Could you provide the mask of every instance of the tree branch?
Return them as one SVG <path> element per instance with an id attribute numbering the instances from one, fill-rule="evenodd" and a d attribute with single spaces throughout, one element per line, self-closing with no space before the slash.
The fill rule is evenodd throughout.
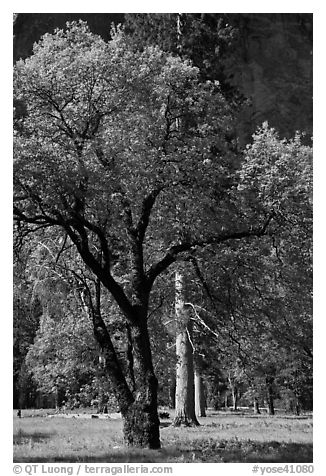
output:
<path id="1" fill-rule="evenodd" d="M 148 225 L 151 212 L 159 193 L 163 190 L 163 186 L 161 186 L 156 188 L 144 199 L 140 216 L 137 226 L 137 232 L 138 238 L 141 244 L 143 242 Z"/>
<path id="2" fill-rule="evenodd" d="M 177 260 L 178 255 L 184 252 L 189 251 L 197 247 L 204 247 L 211 244 L 218 244 L 229 241 L 253 237 L 260 237 L 265 235 L 269 224 L 275 215 L 273 210 L 270 215 L 261 227 L 246 229 L 248 230 L 229 232 L 223 232 L 218 235 L 202 240 L 195 240 L 178 244 L 170 247 L 163 258 L 152 266 L 147 273 L 148 282 L 152 285 L 159 274 L 166 270 L 169 266 Z"/>
<path id="3" fill-rule="evenodd" d="M 103 254 L 104 260 L 104 267 L 107 272 L 110 272 L 110 265 L 111 257 L 113 253 L 109 249 L 107 240 L 103 231 L 100 226 L 90 222 L 84 217 L 80 215 L 79 215 L 75 218 L 79 221 L 88 229 L 94 233 L 98 236 Z"/>
<path id="4" fill-rule="evenodd" d="M 45 225 L 49 226 L 56 225 L 60 225 L 59 221 L 44 214 L 40 215 L 35 215 L 31 217 L 29 217 L 22 212 L 18 207 L 14 206 L 13 208 L 14 216 L 15 216 L 17 221 L 21 221 L 25 223 L 33 224 L 38 225 Z"/>
<path id="5" fill-rule="evenodd" d="M 123 209 L 123 215 L 124 221 L 126 228 L 128 237 L 133 241 L 136 236 L 136 230 L 133 224 L 133 220 L 130 201 L 129 200 L 122 191 L 120 192 L 121 196 L 121 202 Z"/>
<path id="6" fill-rule="evenodd" d="M 133 402 L 133 397 L 132 392 L 129 387 L 124 374 L 115 349 L 106 325 L 101 314 L 99 292 L 97 289 L 95 303 L 93 303 L 92 294 L 87 286 L 86 291 L 88 295 L 88 305 L 85 301 L 85 306 L 89 308 L 90 313 L 93 325 L 93 330 L 95 338 L 98 343 L 105 358 L 105 365 L 111 379 L 114 383 L 113 390 L 118 401 L 123 397 L 123 405 L 127 407 L 129 405 Z"/>
<path id="7" fill-rule="evenodd" d="M 85 263 L 94 273 L 100 280 L 101 282 L 112 295 L 124 314 L 129 323 L 135 323 L 135 314 L 132 306 L 123 289 L 115 280 L 106 266 L 102 266 L 92 253 L 89 248 L 87 234 L 84 227 L 80 224 L 74 224 L 74 229 L 66 223 L 65 228 L 70 238 L 76 246 L 79 253 Z"/>

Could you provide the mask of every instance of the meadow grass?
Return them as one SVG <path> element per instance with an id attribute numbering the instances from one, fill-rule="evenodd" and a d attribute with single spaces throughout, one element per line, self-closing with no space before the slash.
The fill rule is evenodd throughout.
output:
<path id="1" fill-rule="evenodd" d="M 106 419 L 80 419 L 50 418 L 36 412 L 23 412 L 23 418 L 14 417 L 14 462 L 61 462 L 154 463 L 162 463 L 247 462 L 275 462 L 299 463 L 312 462 L 312 416 L 298 417 L 282 415 L 269 416 L 265 415 L 233 414 L 222 412 L 210 412 L 206 418 L 199 418 L 201 426 L 193 428 L 173 428 L 168 420 L 163 420 L 161 427 L 162 450 L 143 450 L 123 447 L 122 420 Z"/>

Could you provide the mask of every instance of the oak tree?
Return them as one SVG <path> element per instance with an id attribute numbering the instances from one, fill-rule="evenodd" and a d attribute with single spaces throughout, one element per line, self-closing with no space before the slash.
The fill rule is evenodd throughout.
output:
<path id="1" fill-rule="evenodd" d="M 16 64 L 14 75 L 14 95 L 16 104 L 24 105 L 23 112 L 15 115 L 14 160 L 14 214 L 18 225 L 32 231 L 53 229 L 67 236 L 66 246 L 74 245 L 84 263 L 115 301 L 130 329 L 135 380 L 131 387 L 117 356 L 110 334 L 100 313 L 94 315 L 93 332 L 104 356 L 105 368 L 124 420 L 124 435 L 127 444 L 155 448 L 160 446 L 157 406 L 157 379 L 154 372 L 147 319 L 150 295 L 157 277 L 176 261 L 180 255 L 211 243 L 217 244 L 265 234 L 275 213 L 265 209 L 251 218 L 238 213 L 225 189 L 225 182 L 229 181 L 233 157 L 227 150 L 225 138 L 229 123 L 229 109 L 215 82 L 200 83 L 197 68 L 152 46 L 140 52 L 134 51 L 122 33 L 117 32 L 109 43 L 92 34 L 83 22 L 70 24 L 66 31 L 58 30 L 52 35 L 46 34 L 34 48 L 34 55 Z M 177 202 L 179 217 L 174 219 Z"/>

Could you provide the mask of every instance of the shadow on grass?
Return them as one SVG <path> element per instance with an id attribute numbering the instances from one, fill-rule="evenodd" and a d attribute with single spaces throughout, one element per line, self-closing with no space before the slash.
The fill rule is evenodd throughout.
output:
<path id="1" fill-rule="evenodd" d="M 233 417 L 238 417 L 252 419 L 259 419 L 263 418 L 270 419 L 271 421 L 279 418 L 283 419 L 294 420 L 313 420 L 313 415 L 288 415 L 280 414 L 276 413 L 275 415 L 269 415 L 266 411 L 259 414 L 249 413 L 237 411 L 233 411 L 231 412 L 211 412 L 208 417 L 228 418 Z"/>
<path id="2" fill-rule="evenodd" d="M 219 454 L 221 458 L 221 462 L 232 462 L 239 463 L 243 462 L 250 463 L 312 463 L 313 459 L 313 445 L 308 443 L 290 443 L 273 441 L 269 442 L 259 442 L 251 440 L 244 441 L 234 440 L 227 440 L 229 441 L 220 442 L 215 449 L 215 454 Z M 212 462 L 215 462 L 214 451 L 211 448 Z M 207 449 L 207 463 L 210 459 L 209 452 L 211 450 Z"/>
<path id="3" fill-rule="evenodd" d="M 23 430 L 19 429 L 17 433 L 18 434 L 14 434 L 13 439 L 13 444 L 16 445 L 23 445 L 30 442 L 34 443 L 35 442 L 41 442 L 52 437 L 53 433 L 34 432 L 30 433 Z"/>
<path id="4" fill-rule="evenodd" d="M 312 444 L 268 442 L 264 443 L 251 440 L 242 441 L 244 440 L 231 439 L 216 442 L 211 440 L 203 440 L 192 443 L 186 447 L 166 446 L 159 450 L 145 450 L 122 448 L 118 450 L 114 450 L 96 455 L 84 454 L 79 452 L 78 455 L 68 454 L 63 457 L 48 456 L 36 457 L 31 457 L 26 459 L 15 458 L 13 462 L 57 462 L 114 463 L 164 463 L 168 462 L 173 463 L 226 463 L 230 462 L 237 463 L 312 463 L 313 459 L 313 451 Z"/>

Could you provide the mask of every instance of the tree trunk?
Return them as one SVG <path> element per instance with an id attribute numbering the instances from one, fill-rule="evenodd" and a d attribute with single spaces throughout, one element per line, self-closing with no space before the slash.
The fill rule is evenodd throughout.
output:
<path id="1" fill-rule="evenodd" d="M 93 322 L 94 335 L 100 347 L 106 373 L 112 385 L 112 390 L 118 403 L 123 419 L 123 431 L 125 443 L 130 446 L 154 449 L 160 448 L 159 421 L 157 407 L 157 395 L 158 383 L 154 373 L 147 324 L 147 307 L 132 306 L 134 314 L 127 328 L 128 354 L 128 370 L 125 375 L 121 366 L 106 326 L 101 316 L 100 301 L 100 285 L 98 281 L 96 288 L 95 306 L 90 302 L 89 309 Z"/>
<path id="2" fill-rule="evenodd" d="M 274 393 L 273 386 L 274 378 L 270 376 L 268 376 L 267 378 L 266 376 L 267 394 L 267 401 L 268 413 L 269 415 L 273 415 L 275 414 L 274 403 Z"/>
<path id="3" fill-rule="evenodd" d="M 228 395 L 226 391 L 224 399 L 224 405 L 225 409 L 228 409 Z"/>
<path id="4" fill-rule="evenodd" d="M 274 415 L 275 413 L 274 404 L 274 400 L 273 396 L 269 393 L 267 401 L 268 407 L 268 414 L 270 415 Z"/>
<path id="5" fill-rule="evenodd" d="M 157 410 L 153 396 L 157 391 L 157 382 L 155 378 L 144 387 L 142 392 L 138 391 L 139 400 L 132 403 L 126 410 L 122 412 L 123 422 L 123 428 L 124 440 L 127 446 L 154 449 L 159 449 L 160 447 L 159 422 Z"/>
<path id="6" fill-rule="evenodd" d="M 133 345 L 132 338 L 132 334 L 131 329 L 129 324 L 127 322 L 126 327 L 127 346 L 126 353 L 127 373 L 126 378 L 127 376 L 127 381 L 133 393 L 135 390 L 135 385 L 134 366 Z"/>
<path id="7" fill-rule="evenodd" d="M 254 414 L 260 414 L 259 404 L 258 399 L 256 396 L 254 399 Z"/>
<path id="8" fill-rule="evenodd" d="M 54 399 L 55 408 L 58 412 L 59 408 L 59 404 L 58 393 L 58 388 L 59 387 L 55 386 L 54 395 L 53 393 Z"/>
<path id="9" fill-rule="evenodd" d="M 206 417 L 205 406 L 205 396 L 203 380 L 201 374 L 202 360 L 201 356 L 197 355 L 195 359 L 195 372 L 194 376 L 195 382 L 195 412 L 196 416 L 202 417 Z"/>
<path id="10" fill-rule="evenodd" d="M 184 287 L 183 276 L 178 270 L 175 275 L 175 289 L 176 293 L 175 302 L 176 328 L 176 352 L 177 356 L 176 373 L 176 404 L 175 417 L 173 423 L 174 426 L 181 426 L 179 425 L 190 426 L 199 425 L 195 412 L 194 389 L 194 376 L 193 353 L 191 338 L 192 332 L 191 323 L 186 312 L 184 302 Z"/>
<path id="11" fill-rule="evenodd" d="M 169 383 L 169 406 L 171 409 L 175 409 L 176 390 L 176 378 L 174 374 L 173 378 L 172 376 Z"/>
<path id="12" fill-rule="evenodd" d="M 133 403 L 122 411 L 123 423 L 123 431 L 126 444 L 130 446 L 145 447 L 152 449 L 156 449 L 160 448 L 159 421 L 157 406 L 157 398 L 158 382 L 153 369 L 149 337 L 146 318 L 138 319 L 138 323 L 131 326 L 131 332 L 133 345 L 135 389 L 133 393 L 134 399 Z"/>
<path id="13" fill-rule="evenodd" d="M 234 385 L 232 388 L 233 410 L 233 411 L 237 411 L 238 407 L 237 409 L 238 399 L 238 392 L 236 387 Z"/>
<path id="14" fill-rule="evenodd" d="M 235 380 L 231 375 L 230 371 L 228 375 L 229 386 L 231 391 L 233 404 L 233 410 L 236 411 L 237 411 L 238 396 L 238 390 L 236 385 Z"/>
<path id="15" fill-rule="evenodd" d="M 299 396 L 298 398 L 296 395 L 295 400 L 295 413 L 298 417 L 299 416 L 301 412 L 301 408 Z"/>

